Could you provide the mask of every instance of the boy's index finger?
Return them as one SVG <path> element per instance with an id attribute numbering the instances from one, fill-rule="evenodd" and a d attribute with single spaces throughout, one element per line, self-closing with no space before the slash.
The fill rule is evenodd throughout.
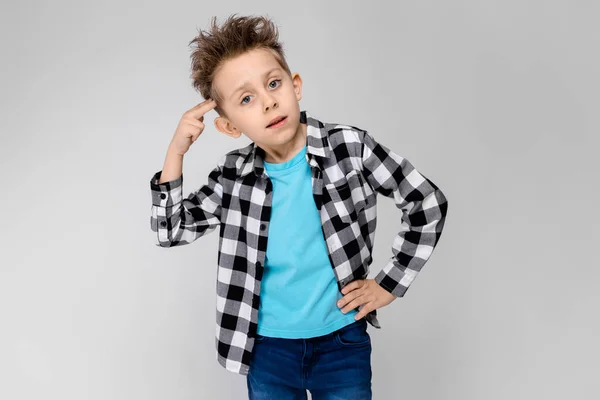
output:
<path id="1" fill-rule="evenodd" d="M 216 104 L 216 100 L 210 98 L 198 104 L 188 111 L 191 116 L 198 119 L 202 117 L 205 113 L 215 108 Z"/>

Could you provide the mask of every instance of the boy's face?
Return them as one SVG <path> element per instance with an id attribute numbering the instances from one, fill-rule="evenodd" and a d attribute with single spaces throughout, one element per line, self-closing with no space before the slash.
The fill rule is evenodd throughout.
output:
<path id="1" fill-rule="evenodd" d="M 303 128 L 299 121 L 300 115 L 299 101 L 301 97 L 302 82 L 299 74 L 295 73 L 290 77 L 278 63 L 272 53 L 266 49 L 255 49 L 225 62 L 217 72 L 214 79 L 213 84 L 223 99 L 219 105 L 226 116 L 220 116 L 215 119 L 215 126 L 219 131 L 237 139 L 243 133 L 268 153 L 277 152 L 289 146 L 297 136 L 303 132 Z M 278 128 L 266 128 L 271 120 L 280 115 L 287 116 L 285 124 Z M 245 83 L 245 87 L 238 90 Z"/>

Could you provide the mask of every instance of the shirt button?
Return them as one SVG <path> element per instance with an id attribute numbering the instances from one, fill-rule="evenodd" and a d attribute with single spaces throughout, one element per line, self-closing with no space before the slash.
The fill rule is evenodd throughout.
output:
<path id="1" fill-rule="evenodd" d="M 266 229 L 266 225 L 265 224 L 261 224 L 260 226 L 260 230 L 263 231 Z"/>
<path id="2" fill-rule="evenodd" d="M 161 221 L 160 225 L 163 227 L 167 226 L 166 225 L 166 221 Z"/>
<path id="3" fill-rule="evenodd" d="M 160 199 L 165 199 L 166 198 L 166 194 L 162 193 L 161 193 L 160 197 L 162 198 Z"/>

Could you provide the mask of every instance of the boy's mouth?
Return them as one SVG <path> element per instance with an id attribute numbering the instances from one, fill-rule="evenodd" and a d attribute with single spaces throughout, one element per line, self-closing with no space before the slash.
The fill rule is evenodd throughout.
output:
<path id="1" fill-rule="evenodd" d="M 287 119 L 287 116 L 286 116 L 271 124 L 267 125 L 267 128 L 278 127 L 284 124 Z"/>

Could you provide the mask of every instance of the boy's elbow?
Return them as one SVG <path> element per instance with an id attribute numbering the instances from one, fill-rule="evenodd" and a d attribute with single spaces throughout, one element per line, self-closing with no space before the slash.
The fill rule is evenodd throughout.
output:
<path id="1" fill-rule="evenodd" d="M 440 206 L 442 217 L 446 217 L 448 210 L 448 200 L 446 196 L 444 195 L 442 191 L 438 189 L 439 191 L 440 202 Z"/>
<path id="2" fill-rule="evenodd" d="M 430 181 L 432 186 L 434 190 L 433 192 L 435 200 L 439 209 L 442 218 L 444 218 L 447 214 L 448 204 L 448 200 L 446 196 L 442 190 L 440 188 Z"/>

